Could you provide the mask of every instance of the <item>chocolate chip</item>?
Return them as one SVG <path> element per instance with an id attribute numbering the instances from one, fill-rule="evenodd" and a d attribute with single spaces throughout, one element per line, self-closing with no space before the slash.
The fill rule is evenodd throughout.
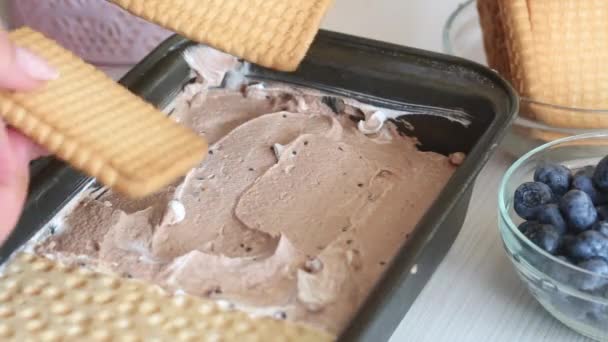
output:
<path id="1" fill-rule="evenodd" d="M 285 114 L 282 115 L 283 118 L 287 118 L 287 115 Z M 282 109 L 284 110 L 288 109 L 286 108 Z"/>
<path id="2" fill-rule="evenodd" d="M 51 235 L 54 235 L 56 230 L 56 226 L 54 225 L 50 225 L 49 227 L 49 231 Z"/>
<path id="3" fill-rule="evenodd" d="M 254 171 L 254 168 L 251 168 L 250 166 L 249 171 Z"/>
<path id="4" fill-rule="evenodd" d="M 276 313 L 272 316 L 276 319 L 285 320 L 287 318 L 287 314 L 283 311 L 277 311 L 279 312 L 274 312 Z"/>
<path id="5" fill-rule="evenodd" d="M 343 151 L 344 151 L 342 147 L 338 147 L 338 150 Z"/>
<path id="6" fill-rule="evenodd" d="M 213 153 L 213 150 L 209 150 L 208 153 L 211 155 L 213 155 L 214 151 Z"/>
<path id="7" fill-rule="evenodd" d="M 206 294 L 208 295 L 206 296 L 210 296 L 214 294 L 222 294 L 222 290 L 221 287 L 217 286 L 216 287 L 209 289 Z"/>
<path id="8" fill-rule="evenodd" d="M 363 187 L 364 184 L 362 183 L 358 183 L 357 186 L 359 187 Z"/>
<path id="9" fill-rule="evenodd" d="M 292 151 L 292 155 L 297 155 L 297 151 L 293 150 L 295 151 Z"/>
<path id="10" fill-rule="evenodd" d="M 387 264 L 386 263 L 385 261 L 380 261 L 379 264 L 383 266 Z"/>
<path id="11" fill-rule="evenodd" d="M 350 240 L 350 239 L 345 242 L 350 245 L 351 243 L 352 245 L 353 240 Z"/>
<path id="12" fill-rule="evenodd" d="M 252 251 L 252 248 L 250 247 L 246 247 L 245 251 L 249 253 L 250 252 Z"/>
<path id="13" fill-rule="evenodd" d="M 308 145 L 308 141 L 304 141 L 304 145 L 307 146 Z"/>
<path id="14" fill-rule="evenodd" d="M 245 246 L 242 242 L 240 245 L 241 248 L 245 248 Z"/>

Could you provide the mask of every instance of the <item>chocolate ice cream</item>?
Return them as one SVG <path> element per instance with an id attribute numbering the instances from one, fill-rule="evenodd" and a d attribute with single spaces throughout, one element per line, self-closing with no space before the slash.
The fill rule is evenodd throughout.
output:
<path id="1" fill-rule="evenodd" d="M 314 91 L 280 84 L 246 82 L 229 88 L 217 88 L 224 76 L 223 67 L 237 62 L 210 49 L 206 67 L 199 67 L 199 80 L 185 89 L 176 100 L 171 116 L 206 137 L 211 145 L 208 158 L 178 183 L 153 196 L 135 202 L 110 192 L 86 196 L 65 218 L 63 229 L 36 246 L 37 252 L 60 260 L 157 283 L 168 289 L 216 299 L 254 315 L 265 315 L 312 324 L 337 335 L 345 326 L 400 247 L 405 243 L 416 224 L 438 195 L 456 168 L 445 155 L 418 151 L 415 139 L 400 134 L 393 123 L 385 120 L 392 112 Z"/>

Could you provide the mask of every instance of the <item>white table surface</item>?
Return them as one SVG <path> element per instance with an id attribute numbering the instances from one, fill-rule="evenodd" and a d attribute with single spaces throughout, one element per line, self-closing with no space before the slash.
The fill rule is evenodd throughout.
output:
<path id="1" fill-rule="evenodd" d="M 466 220 L 459 236 L 441 264 L 394 333 L 390 341 L 442 342 L 477 341 L 556 341 L 590 341 L 572 331 L 550 316 L 529 294 L 507 258 L 498 234 L 497 221 L 497 191 L 501 177 L 513 160 L 500 150 L 488 163 L 477 180 Z M 339 31 L 440 52 L 442 28 L 449 15 L 463 0 L 338 0 L 326 18 L 324 27 Z"/>
<path id="2" fill-rule="evenodd" d="M 512 160 L 500 150 L 488 163 L 478 178 L 467 218 L 460 234 L 446 257 L 394 333 L 390 341 L 431 341 L 435 342 L 484 341 L 575 341 L 589 341 L 565 327 L 544 311 L 529 294 L 517 276 L 504 251 L 498 235 L 496 194 L 500 178 Z M 335 0 L 335 4 L 326 17 L 323 28 L 430 50 L 441 51 L 441 34 L 443 23 L 462 0 Z M 0 19 L 5 19 L 4 1 L 0 0 Z M 119 71 L 112 73 L 118 75 Z"/>

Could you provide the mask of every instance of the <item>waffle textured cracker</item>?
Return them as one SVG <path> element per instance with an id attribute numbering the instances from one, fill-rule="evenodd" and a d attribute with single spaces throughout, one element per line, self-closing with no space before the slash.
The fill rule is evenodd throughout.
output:
<path id="1" fill-rule="evenodd" d="M 222 308 L 213 302 L 188 295 L 170 295 L 158 287 L 134 280 L 114 277 L 93 272 L 83 268 L 74 268 L 31 254 L 20 254 L 10 261 L 0 279 L 0 340 L 5 341 L 222 341 L 333 341 L 332 337 L 322 332 L 300 325 L 267 318 L 253 318 L 242 312 Z"/>
<path id="2" fill-rule="evenodd" d="M 209 45 L 228 53 L 265 67 L 283 71 L 294 71 L 304 57 L 318 30 L 323 16 L 331 4 L 331 0 L 303 0 L 299 1 L 287 0 L 155 0 L 110 0 L 133 14 L 172 30 L 192 40 Z"/>
<path id="3" fill-rule="evenodd" d="M 511 0 L 507 1 L 493 0 L 478 0 L 477 4 L 484 38 L 484 44 L 490 66 L 502 73 L 515 87 L 522 96 L 536 101 L 567 108 L 559 108 L 548 106 L 532 106 L 526 110 L 522 109 L 521 114 L 538 121 L 557 127 L 588 128 L 608 127 L 608 115 L 601 111 L 608 109 L 608 68 L 604 67 L 608 56 L 608 2 L 603 0 Z M 584 111 L 576 111 L 568 108 L 584 108 Z M 491 39 L 496 37 L 505 37 L 502 39 Z"/>
<path id="4" fill-rule="evenodd" d="M 147 195 L 171 183 L 201 161 L 208 151 L 206 142 L 190 130 L 174 122 L 161 112 L 103 74 L 41 34 L 28 28 L 22 28 L 10 33 L 10 39 L 18 45 L 26 48 L 45 58 L 49 63 L 60 71 L 61 76 L 35 92 L 0 92 L 0 117 L 64 161 L 120 192 L 135 197 Z"/>

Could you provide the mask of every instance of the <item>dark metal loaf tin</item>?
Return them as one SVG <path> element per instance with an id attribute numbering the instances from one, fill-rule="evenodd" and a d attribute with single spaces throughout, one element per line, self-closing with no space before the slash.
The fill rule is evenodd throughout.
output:
<path id="1" fill-rule="evenodd" d="M 466 161 L 458 169 L 433 205 L 418 224 L 413 235 L 390 264 L 385 274 L 343 334 L 341 340 L 383 341 L 388 339 L 450 247 L 462 226 L 470 199 L 472 187 L 475 178 L 496 147 L 517 111 L 517 98 L 512 88 L 491 70 L 469 61 L 425 51 L 324 31 L 320 31 L 306 59 L 295 73 L 281 73 L 252 66 L 250 73 L 256 78 L 289 82 L 355 98 L 368 103 L 398 108 L 413 108 L 417 105 L 462 110 L 471 116 L 472 123 L 467 127 L 440 117 L 425 115 L 407 115 L 407 121 L 415 128 L 413 133 L 403 127 L 406 134 L 412 133 L 421 141 L 423 149 L 445 154 L 462 151 L 467 153 Z M 33 163 L 31 189 L 22 219 L 9 239 L 0 249 L 0 262 L 4 262 L 11 253 L 22 245 L 92 180 L 53 159 L 47 159 Z M 167 104 L 190 79 L 189 69 L 180 53 L 193 43 L 175 35 L 160 46 L 121 80 L 122 84 L 155 105 L 161 107 Z"/>

